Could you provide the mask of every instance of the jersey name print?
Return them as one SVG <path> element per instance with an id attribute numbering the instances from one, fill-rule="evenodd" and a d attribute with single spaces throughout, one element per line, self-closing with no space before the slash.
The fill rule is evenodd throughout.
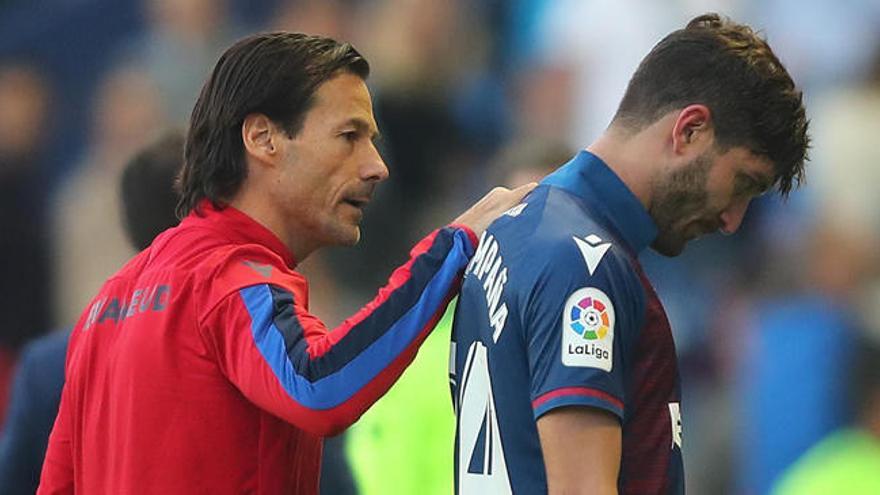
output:
<path id="1" fill-rule="evenodd" d="M 488 235 L 484 232 L 480 242 L 478 250 L 467 267 L 466 273 L 471 274 L 481 283 L 486 301 L 488 322 L 492 330 L 493 340 L 496 342 L 504 328 L 508 313 L 508 309 L 502 298 L 505 285 L 508 279 L 508 269 L 503 263 L 503 258 L 498 252 L 498 243 L 493 236 Z"/>

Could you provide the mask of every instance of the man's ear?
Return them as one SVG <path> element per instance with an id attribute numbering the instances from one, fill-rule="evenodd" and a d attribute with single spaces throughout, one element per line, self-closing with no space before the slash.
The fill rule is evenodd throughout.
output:
<path id="1" fill-rule="evenodd" d="M 672 136 L 672 142 L 673 152 L 677 155 L 700 154 L 713 143 L 714 131 L 711 112 L 707 106 L 700 104 L 693 104 L 684 108 L 679 112 L 673 127 Z"/>
<path id="2" fill-rule="evenodd" d="M 277 139 L 277 127 L 266 115 L 258 113 L 253 113 L 246 116 L 243 122 L 241 132 L 246 154 L 253 156 L 258 159 L 257 162 L 268 164 L 274 164 L 276 160 L 278 152 L 278 148 L 274 140 Z"/>

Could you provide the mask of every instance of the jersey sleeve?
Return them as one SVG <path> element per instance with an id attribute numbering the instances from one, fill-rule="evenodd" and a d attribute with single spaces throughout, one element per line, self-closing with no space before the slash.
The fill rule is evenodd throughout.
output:
<path id="1" fill-rule="evenodd" d="M 388 282 L 368 304 L 336 328 L 328 330 L 319 319 L 308 311 L 305 280 L 296 273 L 292 280 L 271 279 L 263 283 L 246 284 L 224 297 L 210 312 L 200 326 L 204 338 L 215 352 L 221 369 L 249 400 L 302 429 L 321 436 L 335 434 L 351 424 L 393 384 L 414 357 L 419 346 L 443 314 L 449 301 L 459 289 L 462 271 L 473 253 L 476 236 L 467 228 L 447 227 L 430 234 L 413 248 L 408 262 L 394 271 Z"/>
<path id="2" fill-rule="evenodd" d="M 611 243 L 588 245 L 582 240 L 572 238 L 550 250 L 526 298 L 523 322 L 531 379 L 531 399 L 535 419 L 555 408 L 566 406 L 590 406 L 608 411 L 622 419 L 624 415 L 626 373 L 628 358 L 644 319 L 644 294 L 625 254 Z"/>

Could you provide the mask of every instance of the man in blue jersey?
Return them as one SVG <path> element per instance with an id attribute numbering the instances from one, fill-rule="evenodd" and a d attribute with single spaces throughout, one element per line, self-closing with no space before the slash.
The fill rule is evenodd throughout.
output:
<path id="1" fill-rule="evenodd" d="M 674 344 L 664 309 L 637 262 L 638 253 L 649 246 L 663 255 L 677 256 L 689 240 L 716 231 L 731 234 L 738 228 L 752 198 L 775 187 L 784 196 L 803 179 L 808 137 L 802 95 L 766 42 L 747 27 L 707 13 L 667 36 L 646 56 L 633 76 L 611 125 L 601 137 L 552 174 L 522 202 L 493 223 L 483 235 L 479 248 L 466 270 L 453 333 L 451 378 L 457 417 L 456 452 L 456 489 L 459 494 L 544 493 L 683 493 L 680 389 Z"/>

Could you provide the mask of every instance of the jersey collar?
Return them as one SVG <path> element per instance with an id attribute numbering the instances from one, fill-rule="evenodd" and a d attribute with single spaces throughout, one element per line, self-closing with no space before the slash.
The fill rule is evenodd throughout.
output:
<path id="1" fill-rule="evenodd" d="M 266 247 L 281 257 L 286 265 L 291 268 L 296 267 L 296 261 L 288 248 L 273 232 L 243 212 L 231 206 L 226 206 L 221 209 L 216 207 L 208 200 L 202 200 L 183 222 L 195 225 L 203 225 L 223 233 L 231 241 L 237 243 L 255 243 Z"/>
<path id="2" fill-rule="evenodd" d="M 545 178 L 542 183 L 563 189 L 583 199 L 593 213 L 598 215 L 604 223 L 609 224 L 620 234 L 634 252 L 639 253 L 652 242 L 658 233 L 652 218 L 638 199 L 620 178 L 599 157 L 588 151 L 582 150 L 570 161 Z"/>

